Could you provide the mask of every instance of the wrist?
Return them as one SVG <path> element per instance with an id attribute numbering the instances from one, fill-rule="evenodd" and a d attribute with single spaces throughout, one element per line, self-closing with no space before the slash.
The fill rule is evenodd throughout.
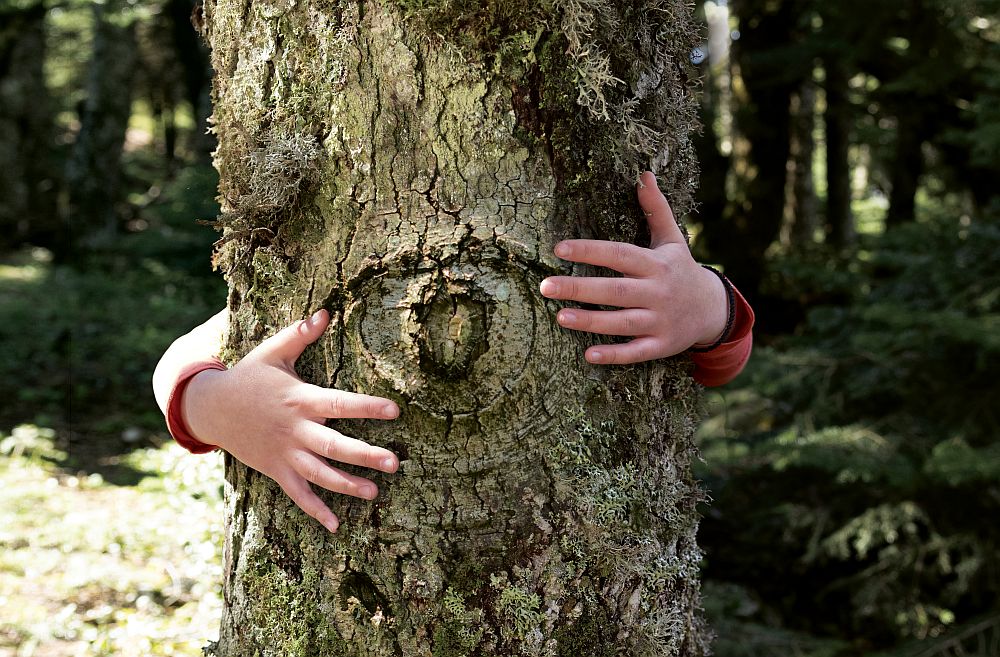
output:
<path id="1" fill-rule="evenodd" d="M 730 302 L 729 295 L 721 275 L 714 270 L 701 266 L 700 271 L 705 284 L 702 298 L 707 300 L 703 316 L 702 329 L 696 342 L 691 346 L 695 349 L 706 349 L 726 338 L 725 334 L 729 329 Z"/>
<path id="2" fill-rule="evenodd" d="M 213 358 L 208 360 L 189 363 L 178 375 L 172 387 L 165 409 L 167 427 L 172 437 L 184 448 L 194 453 L 205 453 L 213 450 L 217 447 L 204 437 L 202 404 L 194 403 L 202 399 L 207 378 L 200 376 L 207 372 L 219 374 L 226 369 L 220 360 Z M 202 435 L 195 435 L 189 425 L 192 414 Z M 199 386 L 190 395 L 188 389 L 195 379 L 200 379 Z"/>
<path id="3" fill-rule="evenodd" d="M 181 414 L 182 420 L 188 431 L 190 437 L 203 444 L 222 447 L 217 436 L 212 435 L 214 398 L 218 396 L 219 390 L 223 384 L 227 370 L 211 369 L 206 369 L 192 376 L 181 399 Z"/>

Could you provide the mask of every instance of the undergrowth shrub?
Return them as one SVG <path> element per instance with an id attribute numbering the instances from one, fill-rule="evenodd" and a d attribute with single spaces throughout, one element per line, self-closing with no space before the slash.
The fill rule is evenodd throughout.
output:
<path id="1" fill-rule="evenodd" d="M 777 265 L 791 293 L 840 301 L 813 308 L 801 333 L 758 350 L 736 388 L 716 394 L 719 411 L 703 429 L 704 477 L 714 501 L 702 526 L 701 540 L 708 554 L 707 577 L 740 587 L 759 607 L 750 616 L 763 624 L 852 639 L 855 651 L 891 646 L 909 638 L 929 639 L 995 607 L 1000 583 L 1000 530 L 994 520 L 1000 515 L 1000 388 L 995 380 L 1000 364 L 1000 212 L 996 207 L 985 216 L 963 224 L 943 217 L 904 226 L 881 236 L 868 238 L 851 258 L 802 261 L 787 259 Z"/>

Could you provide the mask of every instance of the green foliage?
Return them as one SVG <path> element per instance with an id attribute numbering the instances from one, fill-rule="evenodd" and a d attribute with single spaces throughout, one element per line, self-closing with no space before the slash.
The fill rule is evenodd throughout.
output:
<path id="1" fill-rule="evenodd" d="M 960 437 L 936 444 L 925 464 L 925 471 L 927 475 L 948 485 L 954 487 L 980 483 L 1000 481 L 1000 444 L 993 444 L 986 447 L 977 449 L 970 446 Z"/>
<path id="2" fill-rule="evenodd" d="M 714 654 L 727 657 L 785 657 L 792 655 L 815 657 L 836 657 L 842 654 L 849 645 L 847 641 L 834 638 L 818 638 L 805 633 L 765 624 L 752 620 L 761 615 L 762 605 L 758 598 L 745 588 L 734 584 L 725 584 L 709 581 L 704 584 L 705 604 L 705 613 L 717 635 L 713 646 Z"/>
<path id="3" fill-rule="evenodd" d="M 52 265 L 49 253 L 41 249 L 30 249 L 8 257 L 0 263 L 0 339 L 5 347 L 0 353 L 0 395 L 17 403 L 5 404 L 0 412 L 0 428 L 46 417 L 51 424 L 88 434 L 118 434 L 131 427 L 159 428 L 163 422 L 152 398 L 150 377 L 157 360 L 171 341 L 218 310 L 224 304 L 224 287 L 210 273 L 207 256 L 213 235 L 209 229 L 195 225 L 196 217 L 209 215 L 213 171 L 193 168 L 182 174 L 142 216 L 136 232 L 124 236 L 108 251 L 71 265 Z"/>
<path id="4" fill-rule="evenodd" d="M 853 637 L 861 645 L 888 647 L 900 639 L 936 637 L 954 624 L 991 609 L 1000 580 L 992 565 L 1000 561 L 1000 531 L 982 519 L 1000 516 L 1000 410 L 995 376 L 1000 362 L 1000 275 L 995 256 L 1000 250 L 1000 217 L 995 212 L 961 223 L 940 215 L 864 241 L 860 253 L 846 261 L 828 261 L 828 281 L 815 253 L 812 266 L 789 259 L 779 265 L 789 293 L 838 300 L 838 304 L 814 308 L 802 333 L 757 350 L 739 391 L 722 393 L 726 414 L 712 418 L 703 434 L 705 473 L 714 500 L 712 513 L 701 526 L 711 577 L 740 584 L 763 608 L 746 620 L 765 627 Z"/>
<path id="5" fill-rule="evenodd" d="M 35 461 L 44 460 L 52 462 L 60 462 L 66 459 L 66 453 L 55 445 L 55 431 L 51 429 L 32 425 L 19 425 L 12 430 L 9 436 L 0 439 L 0 454 L 13 459 L 24 458 Z"/>

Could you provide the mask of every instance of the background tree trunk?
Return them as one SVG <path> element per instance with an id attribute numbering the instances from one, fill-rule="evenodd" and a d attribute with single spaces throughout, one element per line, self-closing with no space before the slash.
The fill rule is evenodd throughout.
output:
<path id="1" fill-rule="evenodd" d="M 679 214 L 690 209 L 695 168 L 689 136 L 698 111 L 687 85 L 687 54 L 698 38 L 684 1 L 614 3 L 601 0 L 530 3 L 257 2 L 220 0 L 205 3 L 206 30 L 216 71 L 215 110 L 225 246 L 217 259 L 229 276 L 232 319 L 226 357 L 232 363 L 286 322 L 325 307 L 335 318 L 328 333 L 298 361 L 301 376 L 319 384 L 393 397 L 404 411 L 395 423 L 337 423 L 346 432 L 397 451 L 403 463 L 395 476 L 374 475 L 382 493 L 375 503 L 327 496 L 343 522 L 335 536 L 298 511 L 271 480 L 228 460 L 225 604 L 218 655 L 695 655 L 706 650 L 698 609 L 697 502 L 703 498 L 690 472 L 696 391 L 686 358 L 614 370 L 591 367 L 581 357 L 588 338 L 562 331 L 553 320 L 557 306 L 537 294 L 541 278 L 570 269 L 551 255 L 554 242 L 569 237 L 639 238 L 633 183 L 642 167 L 657 168 Z"/>
<path id="2" fill-rule="evenodd" d="M 45 20 L 48 7 L 42 2 L 0 7 L 0 170 L 3 174 L 0 178 L 0 248 L 8 248 L 29 240 L 41 244 L 49 244 L 55 232 L 55 205 L 52 201 L 56 182 L 50 174 L 53 136 L 52 116 L 43 70 L 45 58 Z"/>
<path id="3" fill-rule="evenodd" d="M 195 128 L 191 135 L 189 147 L 199 160 L 207 162 L 215 146 L 214 136 L 208 132 L 208 118 L 211 113 L 210 90 L 212 73 L 207 50 L 203 41 L 199 39 L 196 31 L 191 29 L 192 24 L 201 20 L 201 2 L 194 0 L 167 0 L 166 11 L 170 20 L 170 30 L 177 59 L 182 68 L 185 96 L 190 105 L 195 123 Z"/>
<path id="4" fill-rule="evenodd" d="M 760 0 L 733 0 L 729 9 L 738 17 L 741 36 L 731 47 L 734 87 L 732 174 L 735 178 L 735 189 L 724 217 L 714 223 L 707 216 L 705 225 L 707 247 L 713 258 L 726 264 L 726 273 L 740 282 L 740 288 L 754 303 L 760 314 L 766 321 L 770 301 L 758 296 L 765 270 L 765 252 L 779 235 L 783 220 L 791 126 L 790 103 L 793 93 L 811 73 L 811 67 L 800 61 L 790 61 L 780 54 L 787 53 L 793 41 L 795 25 L 792 3 Z"/>
<path id="5" fill-rule="evenodd" d="M 93 245 L 105 243 L 117 232 L 121 211 L 123 184 L 120 162 L 131 110 L 132 84 L 136 61 L 135 26 L 126 4 L 121 0 L 110 1 L 94 5 L 94 26 L 93 51 L 87 73 L 86 97 L 80 112 L 80 129 L 67 166 L 66 179 L 69 203 L 64 211 L 66 243 L 59 248 L 57 255 L 64 256 L 84 238 Z"/>
<path id="6" fill-rule="evenodd" d="M 826 220 L 828 237 L 832 244 L 839 247 L 849 246 L 855 241 L 856 233 L 851 205 L 852 194 L 851 185 L 851 168 L 849 159 L 850 139 L 850 122 L 853 115 L 848 96 L 848 76 L 842 64 L 837 61 L 835 55 L 824 59 L 826 108 L 824 115 L 824 125 L 826 146 L 827 180 Z"/>
<path id="7" fill-rule="evenodd" d="M 816 95 L 815 85 L 811 80 L 803 83 L 792 97 L 790 142 L 783 236 L 783 242 L 800 248 L 810 246 L 815 240 L 815 234 L 819 224 L 817 214 L 815 187 L 813 180 L 814 133 L 815 123 Z"/>
<path id="8" fill-rule="evenodd" d="M 895 158 L 891 173 L 891 186 L 889 204 L 885 221 L 887 227 L 895 227 L 914 220 L 916 212 L 916 196 L 920 177 L 923 171 L 923 137 L 922 116 L 909 108 L 901 108 L 896 114 L 898 123 L 895 147 Z"/>

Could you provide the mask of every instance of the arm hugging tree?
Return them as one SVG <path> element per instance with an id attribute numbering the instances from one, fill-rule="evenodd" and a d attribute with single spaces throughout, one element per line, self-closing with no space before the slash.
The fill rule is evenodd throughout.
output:
<path id="1" fill-rule="evenodd" d="M 331 312 L 331 327 L 298 361 L 299 374 L 312 383 L 390 397 L 404 409 L 399 420 L 386 424 L 341 422 L 337 428 L 401 455 L 397 474 L 373 473 L 381 492 L 375 501 L 328 496 L 343 523 L 333 535 L 298 510 L 272 480 L 228 458 L 225 611 L 218 654 L 228 657 L 259 655 L 691 655 L 703 653 L 704 636 L 698 616 L 697 487 L 690 472 L 696 391 L 683 358 L 622 368 L 595 368 L 581 358 L 590 336 L 561 329 L 552 318 L 560 305 L 538 294 L 541 279 L 574 271 L 552 255 L 553 244 L 564 238 L 643 239 L 632 183 L 644 168 L 658 170 L 679 209 L 688 209 L 696 173 L 689 138 L 696 110 L 686 79 L 686 58 L 696 35 L 684 0 L 465 1 L 211 0 L 205 4 L 205 31 L 213 51 L 223 236 L 219 260 L 229 279 L 231 323 L 224 358 L 234 363 L 275 329 L 321 308 Z"/>

